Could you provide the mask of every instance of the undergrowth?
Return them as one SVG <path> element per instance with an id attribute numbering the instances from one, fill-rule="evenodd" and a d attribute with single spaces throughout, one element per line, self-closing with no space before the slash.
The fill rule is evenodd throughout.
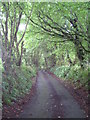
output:
<path id="1" fill-rule="evenodd" d="M 88 73 L 90 72 L 90 68 L 87 68 L 83 69 L 79 66 L 77 65 L 73 65 L 75 66 L 66 66 L 54 67 L 51 69 L 51 73 L 52 72 L 57 76 L 61 78 L 66 81 L 69 81 L 75 84 L 76 84 L 77 88 L 83 86 L 87 89 L 90 89 L 88 85 L 89 79 Z"/>
<path id="2" fill-rule="evenodd" d="M 4 71 L 2 75 L 3 76 L 2 79 L 2 84 L 3 96 L 2 96 L 4 104 L 6 104 L 11 105 L 12 103 L 25 96 L 25 94 L 29 92 L 32 86 L 32 76 L 33 78 L 36 74 L 36 72 L 35 68 L 32 68 L 24 66 L 20 67 L 14 66 L 10 69 L 9 70 L 8 74 L 7 75 Z"/>

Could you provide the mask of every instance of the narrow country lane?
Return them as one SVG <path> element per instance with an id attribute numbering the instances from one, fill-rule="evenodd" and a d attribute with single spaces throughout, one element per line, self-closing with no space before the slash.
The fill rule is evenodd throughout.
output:
<path id="1" fill-rule="evenodd" d="M 43 71 L 40 71 L 38 74 L 36 87 L 36 91 L 35 93 L 32 97 L 30 101 L 25 105 L 23 113 L 21 113 L 19 117 L 22 118 L 85 118 L 84 111 L 80 109 L 80 107 L 79 105 L 73 97 L 67 90 L 65 87 L 60 84 L 60 82 L 47 73 Z"/>

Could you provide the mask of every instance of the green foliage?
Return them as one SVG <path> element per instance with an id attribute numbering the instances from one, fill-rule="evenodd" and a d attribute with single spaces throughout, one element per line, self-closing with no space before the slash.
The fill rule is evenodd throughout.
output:
<path id="1" fill-rule="evenodd" d="M 9 71 L 9 72 L 8 76 L 3 75 L 3 99 L 4 103 L 9 105 L 13 103 L 12 102 L 17 100 L 21 97 L 22 97 L 27 93 L 29 92 L 31 87 L 32 87 L 32 77 L 35 76 L 35 71 L 33 68 L 33 72 L 30 67 L 22 66 L 21 68 L 14 66 L 16 68 L 12 69 L 14 71 Z"/>
<path id="2" fill-rule="evenodd" d="M 1 57 L 0 60 L 0 69 L 3 73 L 4 71 L 4 66 L 3 68 Z"/>
<path id="3" fill-rule="evenodd" d="M 52 68 L 51 71 L 55 73 L 53 74 L 55 74 L 59 77 L 65 78 L 63 77 L 65 77 L 64 73 L 65 75 L 65 72 L 67 72 L 69 68 L 68 66 L 59 66 L 61 67 Z"/>
<path id="4" fill-rule="evenodd" d="M 78 88 L 81 84 L 82 85 L 87 82 L 87 85 L 86 83 L 85 85 L 87 89 L 88 85 L 87 87 L 88 83 L 87 80 L 88 82 L 89 77 L 88 79 L 89 75 L 88 77 L 88 73 L 90 70 L 87 68 L 83 70 L 80 66 L 76 65 L 72 66 L 65 66 L 55 67 L 50 70 L 59 77 L 65 79 L 63 80 L 68 80 L 74 83 L 78 82 L 79 80 L 79 84 L 77 86 Z"/>
<path id="5" fill-rule="evenodd" d="M 12 104 L 11 99 L 7 94 L 6 96 L 4 95 L 5 96 L 4 99 L 4 103 L 8 105 L 11 105 Z"/>
<path id="6" fill-rule="evenodd" d="M 2 15 L 4 19 L 2 19 L 2 26 L 3 46 L 3 56 L 3 63 L 5 68 L 3 68 L 1 58 L 0 61 L 0 69 L 2 69 L 3 75 L 3 102 L 9 105 L 13 103 L 12 102 L 17 100 L 21 97 L 22 97 L 27 93 L 28 93 L 32 85 L 32 81 L 31 78 L 35 76 L 36 76 L 36 72 L 42 68 L 45 69 L 52 69 L 50 70 L 56 74 L 56 75 L 65 80 L 69 80 L 74 83 L 78 82 L 80 79 L 80 84 L 78 85 L 84 84 L 88 79 L 88 53 L 90 53 L 88 50 L 89 46 L 89 40 L 88 42 L 89 35 L 87 34 L 89 27 L 88 29 L 89 24 L 88 19 L 88 9 L 90 4 L 88 3 L 74 3 L 76 2 L 68 3 L 69 2 L 63 3 L 58 3 L 60 2 L 52 3 L 43 2 L 37 3 L 38 2 L 32 3 L 28 2 L 22 3 L 19 2 L 5 3 L 3 1 L 1 9 Z M 85 68 L 81 68 L 81 65 L 83 61 L 83 67 Z M 26 30 L 25 30 L 24 26 L 27 24 Z M 33 8 L 32 13 L 31 11 L 33 5 Z M 5 32 L 9 34 L 6 35 Z M 31 14 L 31 17 L 29 17 L 30 15 Z M 3 30 L 4 27 L 5 30 Z M 21 31 L 20 29 L 21 26 Z M 6 67 L 8 66 L 9 68 Z"/>

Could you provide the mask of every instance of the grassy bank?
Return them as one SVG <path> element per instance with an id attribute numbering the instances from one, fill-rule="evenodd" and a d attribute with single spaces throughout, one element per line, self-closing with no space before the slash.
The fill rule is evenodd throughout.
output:
<path id="1" fill-rule="evenodd" d="M 2 84 L 3 89 L 2 87 L 3 91 L 3 97 L 2 95 L 3 99 L 3 103 L 6 104 L 10 105 L 14 103 L 13 102 L 17 101 L 21 98 L 25 96 L 26 93 L 27 95 L 28 91 L 29 93 L 32 86 L 32 76 L 33 78 L 36 74 L 36 72 L 35 68 L 28 67 L 24 66 L 20 67 L 14 66 L 13 68 L 9 69 L 9 71 L 7 75 L 3 70 L 3 72 L 2 77 L 3 75 L 2 79 L 3 83 L 2 81 L 3 86 Z"/>
<path id="2" fill-rule="evenodd" d="M 69 81 L 75 84 L 76 84 L 77 88 L 84 86 L 87 90 L 89 88 L 90 91 L 89 85 L 88 87 L 89 78 L 88 74 L 90 71 L 90 69 L 89 68 L 83 69 L 79 66 L 77 65 L 73 65 L 75 66 L 66 66 L 54 67 L 51 69 L 51 73 L 52 72 L 57 76 L 61 78 L 66 81 Z"/>

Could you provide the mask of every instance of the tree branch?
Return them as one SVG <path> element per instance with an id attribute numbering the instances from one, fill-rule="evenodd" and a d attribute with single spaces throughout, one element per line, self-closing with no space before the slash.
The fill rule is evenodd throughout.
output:
<path id="1" fill-rule="evenodd" d="M 9 10 L 9 3 L 6 4 L 8 4 L 8 8 L 5 3 L 2 3 L 4 8 L 5 8 L 6 14 L 5 29 L 5 48 L 7 52 L 7 50 L 8 38 L 8 20 L 9 12 L 8 14 Z"/>
<path id="2" fill-rule="evenodd" d="M 29 17 L 26 24 L 24 32 L 22 36 L 17 45 L 19 45 L 21 41 L 22 41 L 24 36 L 26 32 L 27 26 L 29 22 L 30 18 L 32 14 L 33 7 L 32 7 Z"/>
<path id="3" fill-rule="evenodd" d="M 5 36 L 5 34 L 4 25 L 3 25 L 1 20 L 1 24 L 4 36 Z"/>
<path id="4" fill-rule="evenodd" d="M 85 49 L 86 48 L 82 45 L 81 41 L 80 43 L 81 47 L 85 50 L 83 51 L 90 53 L 90 51 Z"/>
<path id="5" fill-rule="evenodd" d="M 22 10 L 19 15 L 19 19 L 17 23 L 16 29 L 14 37 L 14 38 L 16 42 L 16 38 L 19 27 L 21 18 L 22 16 Z"/>
<path id="6" fill-rule="evenodd" d="M 58 43 L 63 42 L 72 41 L 70 40 L 64 40 L 60 41 L 50 41 L 48 42 L 53 42 Z"/>

